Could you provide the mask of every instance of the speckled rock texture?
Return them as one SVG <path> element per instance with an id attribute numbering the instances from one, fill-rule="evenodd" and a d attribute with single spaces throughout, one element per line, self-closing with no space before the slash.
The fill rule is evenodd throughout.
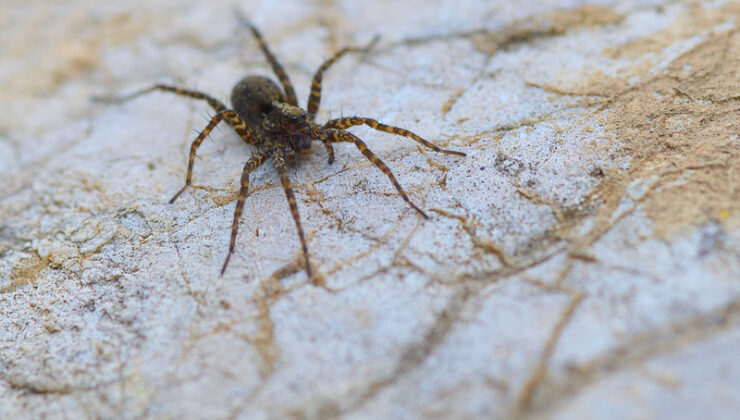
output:
<path id="1" fill-rule="evenodd" d="M 333 165 L 320 142 L 301 155 L 290 170 L 315 276 L 307 279 L 299 240 L 277 173 L 269 162 L 253 173 L 234 255 L 224 277 L 218 275 L 227 251 L 241 169 L 252 150 L 225 124 L 198 149 L 193 184 L 173 205 L 167 201 L 183 185 L 190 144 L 214 112 L 206 103 L 159 91 L 119 104 L 92 102 L 93 96 L 120 96 L 160 82 L 201 90 L 227 102 L 232 86 L 247 73 L 275 77 L 253 38 L 235 19 L 230 1 L 162 0 L 138 3 L 9 1 L 0 14 L 0 412 L 0 418 L 240 419 L 729 418 L 740 412 L 740 128 L 740 4 L 728 1 L 437 1 L 241 1 L 236 5 L 258 26 L 293 81 L 304 107 L 314 70 L 337 49 L 381 37 L 372 52 L 346 56 L 326 73 L 319 120 L 355 114 L 409 129 L 440 146 L 467 153 L 466 158 L 435 153 L 406 138 L 359 127 L 351 129 L 388 165 L 410 196 L 431 218 L 425 221 L 400 198 L 390 181 L 350 144 L 338 144 Z"/>

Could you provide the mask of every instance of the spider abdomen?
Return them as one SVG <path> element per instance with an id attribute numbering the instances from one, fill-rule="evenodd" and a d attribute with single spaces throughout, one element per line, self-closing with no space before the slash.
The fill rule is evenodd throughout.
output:
<path id="1" fill-rule="evenodd" d="M 240 80 L 234 87 L 231 94 L 231 101 L 233 108 L 239 115 L 243 119 L 249 124 L 256 126 L 260 125 L 265 115 L 269 113 L 273 108 L 273 102 L 285 102 L 285 98 L 278 85 L 268 78 L 263 76 L 247 76 Z"/>

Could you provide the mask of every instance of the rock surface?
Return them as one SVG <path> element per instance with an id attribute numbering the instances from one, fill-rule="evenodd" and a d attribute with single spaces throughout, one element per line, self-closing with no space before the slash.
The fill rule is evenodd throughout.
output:
<path id="1" fill-rule="evenodd" d="M 307 279 L 295 227 L 276 173 L 269 163 L 254 171 L 234 256 L 223 278 L 218 273 L 226 254 L 240 171 L 251 150 L 226 125 L 199 149 L 192 187 L 172 205 L 166 202 L 183 184 L 190 143 L 213 111 L 203 102 L 156 92 L 121 104 L 93 103 L 91 96 L 122 95 L 158 82 L 188 86 L 227 101 L 232 85 L 246 74 L 272 75 L 253 38 L 235 21 L 230 2 L 160 0 L 143 7 L 78 0 L 61 3 L 16 2 L 0 18 L 0 177 L 0 413 L 3 418 L 554 418 L 723 418 L 740 411 L 740 176 L 740 7 L 737 2 L 615 1 L 449 1 L 430 8 L 427 1 L 239 2 L 284 65 L 304 106 L 313 72 L 336 49 L 382 37 L 371 53 L 345 57 L 325 74 L 320 119 L 357 114 L 409 129 L 439 145 L 468 153 L 465 158 L 426 151 L 411 140 L 363 128 L 351 128 L 390 167 L 413 201 L 431 216 L 425 221 L 398 196 L 390 181 L 350 144 L 336 146 L 336 162 L 330 166 L 321 143 L 301 156 L 291 172 L 315 278 Z"/>

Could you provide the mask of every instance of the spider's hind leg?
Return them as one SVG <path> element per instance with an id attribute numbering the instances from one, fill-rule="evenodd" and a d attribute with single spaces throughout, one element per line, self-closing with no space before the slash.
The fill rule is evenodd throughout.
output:
<path id="1" fill-rule="evenodd" d="M 207 94 L 198 91 L 186 89 L 174 86 L 161 84 L 157 84 L 148 88 L 137 91 L 125 96 L 119 97 L 94 97 L 93 100 L 101 102 L 112 103 L 119 103 L 131 100 L 148 93 L 158 90 L 170 92 L 183 96 L 206 101 L 216 112 L 220 112 L 226 110 L 227 108 L 223 103 Z"/>
<path id="2" fill-rule="evenodd" d="M 285 92 L 286 101 L 291 105 L 298 106 L 295 91 L 291 82 L 284 69 L 270 50 L 260 32 L 243 14 L 239 8 L 234 7 L 234 12 L 240 23 L 251 31 L 259 46 L 279 80 Z"/>

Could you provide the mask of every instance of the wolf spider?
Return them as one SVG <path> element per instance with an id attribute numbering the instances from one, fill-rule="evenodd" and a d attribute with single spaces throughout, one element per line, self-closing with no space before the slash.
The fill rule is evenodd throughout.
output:
<path id="1" fill-rule="evenodd" d="M 106 99 L 111 102 L 123 102 L 147 93 L 159 90 L 206 101 L 216 112 L 207 125 L 191 144 L 185 185 L 168 201 L 172 203 L 191 185 L 194 160 L 198 147 L 220 121 L 226 121 L 247 144 L 257 147 L 244 166 L 232 226 L 229 250 L 221 270 L 222 276 L 234 251 L 239 222 L 248 192 L 249 174 L 271 157 L 280 179 L 300 238 L 308 278 L 312 277 L 307 246 L 299 216 L 295 198 L 288 175 L 287 165 L 295 162 L 296 152 L 310 148 L 312 139 L 321 141 L 328 152 L 328 163 L 332 164 L 334 160 L 333 142 L 352 142 L 365 157 L 388 177 L 403 199 L 424 218 L 428 219 L 427 215 L 411 201 L 390 170 L 366 145 L 360 138 L 345 130 L 350 127 L 364 124 L 374 129 L 407 137 L 434 151 L 462 156 L 467 156 L 461 152 L 442 149 L 406 129 L 387 125 L 370 118 L 348 117 L 333 119 L 319 125 L 314 121 L 320 104 L 323 73 L 336 61 L 349 52 L 367 52 L 378 39 L 363 47 L 346 47 L 338 51 L 318 68 L 313 77 L 306 110 L 299 108 L 293 86 L 284 70 L 268 47 L 261 34 L 240 12 L 236 11 L 240 23 L 250 30 L 282 86 L 282 90 L 271 80 L 262 76 L 246 76 L 233 87 L 231 94 L 231 110 L 218 100 L 202 92 L 162 84 L 158 84 L 117 99 Z"/>

